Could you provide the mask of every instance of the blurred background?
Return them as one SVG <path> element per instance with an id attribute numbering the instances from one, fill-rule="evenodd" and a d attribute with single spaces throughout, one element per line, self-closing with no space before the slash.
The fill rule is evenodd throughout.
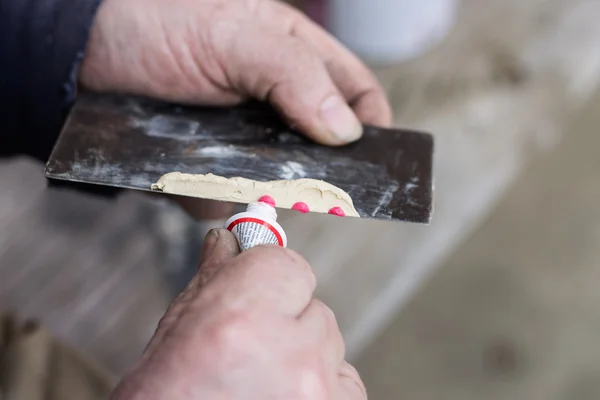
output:
<path id="1" fill-rule="evenodd" d="M 600 398 L 600 162 L 597 151 L 600 145 L 600 45 L 600 0 L 299 0 L 294 2 L 370 63 L 391 99 L 396 126 L 432 131 L 436 138 L 435 171 L 435 210 L 431 226 L 345 219 L 334 220 L 283 212 L 282 221 L 291 246 L 312 262 L 319 280 L 318 295 L 335 311 L 348 346 L 348 359 L 357 365 L 372 399 L 478 399 L 583 400 Z M 130 192 L 111 199 L 46 188 L 42 165 L 21 158 L 0 160 L 0 316 L 0 361 L 16 370 L 34 370 L 51 361 L 54 379 L 63 379 L 74 389 L 83 384 L 104 392 L 135 362 L 175 293 L 193 273 L 204 231 L 219 221 L 197 223 L 171 203 Z M 37 323 L 20 323 L 7 314 Z M 26 399 L 47 399 L 31 392 Z M 32 386 L 30 380 L 14 385 Z M 37 374 L 38 381 L 51 378 Z"/>

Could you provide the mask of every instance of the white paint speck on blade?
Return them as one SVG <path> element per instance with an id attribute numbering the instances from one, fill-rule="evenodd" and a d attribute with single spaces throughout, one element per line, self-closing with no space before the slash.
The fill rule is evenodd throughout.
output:
<path id="1" fill-rule="evenodd" d="M 183 118 L 163 115 L 157 115 L 150 118 L 136 118 L 130 120 L 130 125 L 137 128 L 142 128 L 147 135 L 152 137 L 169 138 L 173 138 L 187 140 L 194 140 L 202 137 L 202 131 L 200 123 L 196 121 L 191 121 Z"/>
<path id="2" fill-rule="evenodd" d="M 418 185 L 413 183 L 408 183 L 405 185 L 404 192 L 406 194 L 408 194 L 413 190 L 418 187 Z"/>
<path id="3" fill-rule="evenodd" d="M 254 157 L 255 155 L 247 153 L 240 151 L 230 144 L 226 146 L 210 146 L 199 149 L 196 154 L 200 156 L 217 158 L 222 157 L 239 156 L 250 157 Z"/>
<path id="4" fill-rule="evenodd" d="M 379 211 L 383 206 L 387 206 L 392 199 L 394 194 L 399 187 L 398 183 L 394 181 L 389 186 L 387 190 L 383 193 L 377 206 L 373 212 L 372 212 L 371 216 L 376 216 Z"/>
<path id="5" fill-rule="evenodd" d="M 281 165 L 280 170 L 281 168 L 280 175 L 281 179 L 297 179 L 306 177 L 307 173 L 302 165 L 296 162 L 292 161 L 287 161 L 286 163 Z"/>

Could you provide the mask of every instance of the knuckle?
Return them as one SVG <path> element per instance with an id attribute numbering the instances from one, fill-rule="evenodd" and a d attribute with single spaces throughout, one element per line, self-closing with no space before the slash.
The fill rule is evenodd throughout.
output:
<path id="1" fill-rule="evenodd" d="M 324 400 L 330 398 L 329 394 L 330 390 L 328 383 L 327 374 L 324 367 L 320 363 L 304 374 L 304 379 L 300 382 L 302 385 L 302 399 L 322 399 Z"/>
<path id="2" fill-rule="evenodd" d="M 305 270 L 312 272 L 312 268 L 305 258 L 304 258 L 299 254 L 293 250 L 285 248 L 284 247 L 283 252 L 283 253 L 292 263 L 293 264 L 298 266 Z"/>
<path id="3" fill-rule="evenodd" d="M 221 315 L 217 321 L 215 321 L 210 330 L 210 342 L 221 352 L 235 352 L 241 346 L 245 346 L 252 338 L 252 325 L 249 318 L 245 314 L 241 313 L 228 312 Z"/>
<path id="4" fill-rule="evenodd" d="M 156 332 L 162 332 L 166 331 L 171 328 L 175 322 L 177 318 L 175 317 L 171 314 L 167 313 L 162 317 L 158 323 L 157 327 Z"/>
<path id="5" fill-rule="evenodd" d="M 346 349 L 345 342 L 342 335 L 334 312 L 326 304 L 319 300 L 313 299 L 314 304 L 316 311 L 322 319 L 322 323 L 326 332 L 327 332 L 328 342 L 336 353 L 337 354 L 345 355 Z"/>
<path id="6" fill-rule="evenodd" d="M 324 65 L 316 53 L 303 42 L 299 39 L 294 37 L 286 37 L 287 44 L 281 47 L 275 60 L 275 65 L 279 66 L 279 71 L 280 80 L 287 80 L 296 79 L 300 76 L 309 76 L 315 73 L 315 70 L 319 70 Z"/>
<path id="7" fill-rule="evenodd" d="M 308 262 L 304 258 L 294 251 L 289 249 L 277 246 L 257 246 L 242 254 L 242 257 L 247 257 L 252 259 L 251 264 L 256 268 L 267 268 L 265 269 L 279 268 L 283 267 L 296 269 L 312 273 L 312 268 Z"/>
<path id="8" fill-rule="evenodd" d="M 316 277 L 312 268 L 310 264 L 300 255 L 296 252 L 290 249 L 285 248 L 281 248 L 280 251 L 281 258 L 280 263 L 284 265 L 287 268 L 293 269 L 296 273 L 302 277 L 307 279 L 311 282 L 316 282 Z"/>
<path id="9" fill-rule="evenodd" d="M 266 277 L 277 280 L 290 278 L 295 282 L 305 283 L 308 287 L 314 287 L 316 284 L 316 277 L 311 266 L 307 261 L 294 251 L 284 248 L 276 246 L 257 246 L 245 252 L 238 258 L 238 262 L 243 263 L 246 270 L 251 274 L 257 277 Z"/>
<path id="10" fill-rule="evenodd" d="M 157 331 L 164 331 L 170 329 L 176 322 L 184 312 L 187 306 L 187 291 L 183 291 L 169 307 L 163 316 L 159 321 L 157 325 Z"/>
<path id="11" fill-rule="evenodd" d="M 321 313 L 329 326 L 334 326 L 337 330 L 337 326 L 338 326 L 336 317 L 333 311 L 326 304 L 319 300 L 315 300 L 317 303 Z"/>
<path id="12" fill-rule="evenodd" d="M 324 366 L 319 363 L 309 363 L 311 364 L 306 364 L 296 370 L 294 375 L 298 378 L 295 381 L 294 395 L 290 398 L 297 400 L 321 400 L 330 399 L 331 389 L 329 386 L 328 374 Z"/>
<path id="13" fill-rule="evenodd" d="M 245 0 L 246 9 L 250 10 L 248 11 L 254 15 L 258 15 L 259 12 L 261 7 L 264 3 L 264 0 Z"/>

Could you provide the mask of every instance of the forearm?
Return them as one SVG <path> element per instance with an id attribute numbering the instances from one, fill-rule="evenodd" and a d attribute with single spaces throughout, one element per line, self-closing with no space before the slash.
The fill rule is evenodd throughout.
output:
<path id="1" fill-rule="evenodd" d="M 0 0 L 0 155 L 27 154 L 43 160 L 47 158 L 63 124 L 65 117 L 75 98 L 78 70 L 97 8 L 101 0 Z"/>

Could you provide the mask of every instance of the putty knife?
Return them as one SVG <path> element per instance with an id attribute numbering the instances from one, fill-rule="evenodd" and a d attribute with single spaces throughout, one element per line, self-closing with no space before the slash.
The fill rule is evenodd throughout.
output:
<path id="1" fill-rule="evenodd" d="M 266 104 L 255 102 L 231 108 L 188 107 L 135 97 L 81 93 L 64 127 L 46 167 L 46 176 L 51 179 L 150 191 L 152 185 L 164 174 L 176 171 L 195 174 L 212 174 L 228 177 L 242 177 L 259 181 L 306 178 L 323 180 L 340 188 L 348 193 L 361 217 L 429 223 L 432 211 L 432 171 L 433 137 L 429 134 L 406 130 L 388 129 L 366 126 L 362 140 L 350 145 L 336 148 L 317 145 L 294 131 Z"/>

